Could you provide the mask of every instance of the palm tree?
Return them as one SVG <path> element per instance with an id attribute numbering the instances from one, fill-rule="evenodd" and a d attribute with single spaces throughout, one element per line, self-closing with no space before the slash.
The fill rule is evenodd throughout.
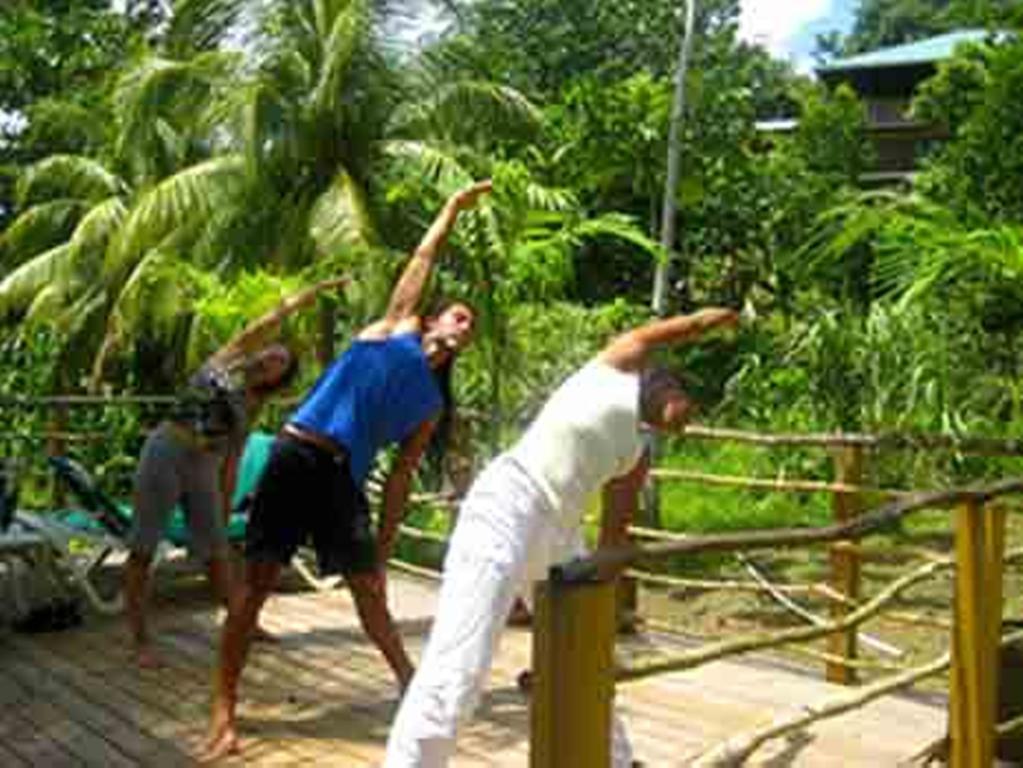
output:
<path id="1" fill-rule="evenodd" d="M 367 0 L 186 0 L 163 33 L 163 51 L 131 66 L 113 94 L 119 136 L 104 162 L 78 157 L 49 158 L 25 173 L 20 200 L 24 210 L 0 242 L 0 258 L 15 268 L 0 284 L 0 316 L 55 319 L 66 324 L 67 343 L 79 362 L 90 362 L 96 379 L 127 340 L 143 337 L 181 358 L 205 332 L 195 309 L 244 274 L 260 268 L 281 275 L 341 269 L 362 277 L 350 299 L 356 316 L 380 305 L 374 287 L 383 285 L 398 262 L 390 248 L 403 247 L 428 206 L 474 177 L 498 175 L 496 202 L 473 215 L 453 245 L 463 253 L 445 277 L 481 306 L 494 407 L 501 405 L 501 371 L 507 368 L 507 307 L 527 294 L 557 291 L 570 276 L 568 253 L 584 237 L 615 236 L 655 248 L 629 222 L 613 215 L 589 220 L 571 194 L 537 184 L 522 164 L 496 162 L 510 139 L 527 146 L 539 124 L 539 112 L 515 90 L 437 68 L 427 56 L 401 62 L 379 37 L 390 8 Z M 242 53 L 219 45 L 225 37 L 244 40 Z"/>
<path id="2" fill-rule="evenodd" d="M 180 52 L 183 59 L 154 54 L 130 67 L 113 95 L 119 135 L 104 162 L 85 157 L 51 157 L 25 172 L 19 197 L 22 213 L 0 240 L 3 262 L 13 270 L 0 284 L 0 316 L 62 321 L 69 348 L 93 358 L 97 374 L 110 354 L 139 324 L 169 330 L 204 284 L 259 266 L 290 273 L 323 258 L 346 254 L 349 260 L 381 245 L 368 195 L 382 163 L 393 165 L 395 156 L 428 149 L 414 143 L 432 131 L 444 149 L 472 131 L 443 129 L 443 121 L 489 98 L 493 103 L 478 113 L 504 110 L 504 125 L 514 128 L 536 122 L 536 111 L 516 94 L 481 84 L 447 84 L 413 106 L 416 94 L 427 92 L 426 73 L 405 79 L 384 51 L 378 33 L 387 8 L 358 0 L 251 2 L 180 2 L 164 36 L 164 50 Z M 244 54 L 216 48 L 240 18 L 249 24 Z M 387 134 L 408 142 L 400 149 L 383 141 Z"/>

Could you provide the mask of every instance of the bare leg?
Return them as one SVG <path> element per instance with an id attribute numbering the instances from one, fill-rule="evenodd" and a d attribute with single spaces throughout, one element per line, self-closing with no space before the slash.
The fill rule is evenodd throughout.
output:
<path id="1" fill-rule="evenodd" d="M 240 606 L 244 598 L 244 572 L 239 577 L 230 559 L 225 556 L 213 556 L 208 563 L 208 575 L 217 598 L 230 612 L 233 604 Z M 261 627 L 257 624 L 252 631 L 252 640 L 270 642 L 276 639 L 272 634 Z M 243 562 L 240 567 L 245 567 Z"/>
<path id="2" fill-rule="evenodd" d="M 143 668 L 154 668 L 159 666 L 159 662 L 151 647 L 145 617 L 150 577 L 150 568 L 153 556 L 132 552 L 129 556 L 125 570 L 125 580 L 124 584 L 126 603 L 126 612 L 137 664 Z"/>
<path id="3" fill-rule="evenodd" d="M 361 623 L 366 633 L 382 653 L 392 670 L 402 691 L 406 689 L 414 673 L 414 669 L 406 653 L 402 640 L 387 606 L 385 584 L 380 571 L 370 573 L 349 575 L 347 579 L 350 590 L 355 602 Z"/>
<path id="4" fill-rule="evenodd" d="M 247 567 L 245 580 L 240 589 L 240 597 L 229 605 L 228 616 L 222 631 L 219 665 L 215 677 L 215 690 L 210 725 L 206 747 L 199 759 L 203 762 L 209 762 L 238 751 L 238 739 L 235 724 L 238 682 L 245 663 L 253 630 L 257 626 L 259 613 L 277 581 L 281 568 L 280 564 L 271 562 L 250 562 Z"/>

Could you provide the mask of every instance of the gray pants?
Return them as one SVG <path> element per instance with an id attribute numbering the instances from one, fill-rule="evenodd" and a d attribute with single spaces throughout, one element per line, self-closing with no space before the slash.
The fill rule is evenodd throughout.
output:
<path id="1" fill-rule="evenodd" d="M 150 434 L 144 445 L 136 477 L 133 528 L 128 541 L 131 552 L 144 556 L 152 556 L 163 536 L 175 505 L 181 503 L 190 534 L 189 548 L 193 556 L 204 561 L 227 555 L 227 542 L 222 523 L 220 477 L 222 455 L 191 446 L 176 436 L 169 424 L 163 423 Z"/>

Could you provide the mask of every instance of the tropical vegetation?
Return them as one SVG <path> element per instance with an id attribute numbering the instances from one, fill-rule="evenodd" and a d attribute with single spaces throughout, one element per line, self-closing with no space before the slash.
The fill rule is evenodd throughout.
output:
<path id="1" fill-rule="evenodd" d="M 461 0 L 416 4 L 369 0 L 177 0 L 173 3 L 40 0 L 6 3 L 0 13 L 0 384 L 3 395 L 67 392 L 168 393 L 231 332 L 304 282 L 343 271 L 354 279 L 333 309 L 336 344 L 379 309 L 390 280 L 443 198 L 470 178 L 493 177 L 496 195 L 459 227 L 434 286 L 434 298 L 465 297 L 481 311 L 481 340 L 461 363 L 456 385 L 465 412 L 483 424 L 475 450 L 482 457 L 510 437 L 554 383 L 616 329 L 647 317 L 655 266 L 668 255 L 655 243 L 661 214 L 674 62 L 682 31 L 682 4 L 648 0 Z M 1010 35 L 962 50 L 918 91 L 913 110 L 951 135 L 910 187 L 863 191 L 857 179 L 871 161 L 862 105 L 847 86 L 829 90 L 737 36 L 738 0 L 700 2 L 681 146 L 677 241 L 672 244 L 670 310 L 725 302 L 756 318 L 737 334 L 677 356 L 710 421 L 767 429 L 1013 434 L 1023 422 L 1023 389 L 1020 384 L 1023 301 L 1023 42 Z M 821 41 L 822 56 L 849 53 L 964 26 L 1012 27 L 1021 22 L 1014 3 L 862 0 L 851 35 Z M 664 461 L 825 475 L 828 462 L 797 452 L 768 462 L 752 453 L 674 446 Z M 995 461 L 968 461 L 952 453 L 943 458 L 911 457 L 876 469 L 894 481 L 932 484 L 1005 469 Z M 323 322 L 313 313 L 283 329 L 311 358 L 322 341 Z M 107 414 L 125 455 L 137 449 L 139 422 Z M 781 138 L 757 131 L 758 120 L 797 117 L 798 129 Z M 41 430 L 45 417 L 20 411 L 9 422 Z M 734 516 L 743 519 L 746 496 L 734 496 Z M 437 23 L 427 28 L 413 16 L 426 11 Z M 808 500 L 799 515 L 816 514 Z"/>

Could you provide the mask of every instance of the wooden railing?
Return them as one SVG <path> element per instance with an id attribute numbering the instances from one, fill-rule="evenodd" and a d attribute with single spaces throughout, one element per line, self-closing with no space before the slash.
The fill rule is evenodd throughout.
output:
<path id="1" fill-rule="evenodd" d="M 687 483 L 760 492 L 822 493 L 832 496 L 833 524 L 823 527 L 696 536 L 635 526 L 629 528 L 634 541 L 656 542 L 608 551 L 553 569 L 551 582 L 542 590 L 535 624 L 537 681 L 533 717 L 533 767 L 581 764 L 563 755 L 605 744 L 602 736 L 614 684 L 704 663 L 715 658 L 819 638 L 828 638 L 827 652 L 800 650 L 824 662 L 827 680 L 852 685 L 862 669 L 895 671 L 894 677 L 852 691 L 842 701 L 823 703 L 815 715 L 828 716 L 952 667 L 951 752 L 954 766 L 985 766 L 993 748 L 996 663 L 1001 611 L 1000 590 L 1005 517 L 993 499 L 1023 490 L 1023 481 L 1011 480 L 985 487 L 930 491 L 880 487 L 867 481 L 871 453 L 880 450 L 950 451 L 987 456 L 1022 456 L 1023 441 L 924 435 L 779 435 L 695 426 L 685 430 L 688 439 L 734 442 L 769 447 L 788 446 L 829 448 L 832 453 L 832 480 L 733 476 L 661 467 L 652 472 L 658 482 Z M 611 673 L 614 628 L 622 623 L 610 573 L 625 572 L 624 582 L 701 589 L 736 588 L 771 592 L 775 598 L 798 593 L 818 595 L 828 600 L 829 616 L 812 618 L 811 625 L 716 643 L 657 664 Z M 859 659 L 858 646 L 865 638 L 858 628 L 904 590 L 941 571 L 954 568 L 958 574 L 952 622 L 904 613 L 885 614 L 893 620 L 951 631 L 951 656 L 916 669 Z M 732 583 L 711 579 L 694 579 L 636 569 L 633 563 L 712 551 L 729 552 L 826 543 L 829 548 L 830 577 L 827 584 L 775 585 L 752 580 Z M 894 582 L 880 594 L 862 603 L 860 570 L 865 547 L 859 541 L 920 509 L 955 507 L 955 558 L 931 559 L 923 567 Z M 46 410 L 45 427 L 31 434 L 0 434 L 8 440 L 27 440 L 43 444 L 37 459 L 75 444 L 99 444 L 110 437 L 101 431 L 76 432 L 68 416 L 77 409 L 130 407 L 160 409 L 175 402 L 172 397 L 68 397 L 0 398 L 0 410 L 29 408 Z M 776 733 L 761 731 L 736 737 L 721 753 L 733 756 L 754 749 Z M 402 535 L 443 546 L 446 536 L 403 525 Z M 448 495 L 419 494 L 414 501 L 451 506 L 457 501 Z M 423 575 L 437 575 L 419 563 L 392 561 L 394 566 Z M 875 510 L 865 510 L 868 498 L 887 502 Z M 730 765 L 709 754 L 706 765 Z M 585 652 L 574 639 L 580 636 L 588 638 Z M 585 765 L 604 765 L 599 755 Z M 1023 559 L 1023 552 L 1010 552 L 1009 559 Z M 1007 723 L 1000 730 L 1019 727 L 1020 723 Z M 635 592 L 618 586 L 619 595 Z M 587 743 L 573 742 L 575 732 Z M 808 716 L 802 709 L 793 722 Z"/>
<path id="2" fill-rule="evenodd" d="M 551 568 L 550 580 L 537 592 L 538 612 L 534 628 L 533 735 L 531 765 L 535 768 L 554 768 L 584 749 L 589 766 L 610 766 L 610 701 L 615 681 L 624 683 L 744 653 L 827 636 L 846 638 L 903 591 L 940 571 L 954 567 L 956 575 L 951 653 L 920 667 L 906 670 L 825 702 L 800 707 L 790 718 L 775 718 L 768 726 L 736 736 L 699 757 L 694 766 L 737 766 L 765 741 L 806 726 L 811 721 L 839 714 L 951 668 L 951 764 L 957 768 L 987 768 L 993 761 L 996 728 L 997 662 L 999 645 L 1023 639 L 1019 633 L 1001 637 L 1005 510 L 993 500 L 1023 491 L 1023 477 L 988 485 L 906 495 L 869 512 L 822 527 L 703 535 L 645 546 L 629 545 Z M 920 509 L 955 508 L 955 557 L 934 560 L 901 578 L 866 603 L 858 604 L 852 599 L 824 625 L 793 628 L 719 641 L 652 664 L 616 671 L 607 643 L 613 644 L 615 576 L 641 558 L 645 561 L 709 552 L 729 552 L 847 542 L 874 534 Z M 580 637 L 601 652 L 579 655 Z M 578 712 L 586 712 L 587 722 L 575 722 Z M 1023 551 L 1013 551 L 1010 559 L 1023 559 Z M 561 620 L 571 615 L 578 625 Z"/>

